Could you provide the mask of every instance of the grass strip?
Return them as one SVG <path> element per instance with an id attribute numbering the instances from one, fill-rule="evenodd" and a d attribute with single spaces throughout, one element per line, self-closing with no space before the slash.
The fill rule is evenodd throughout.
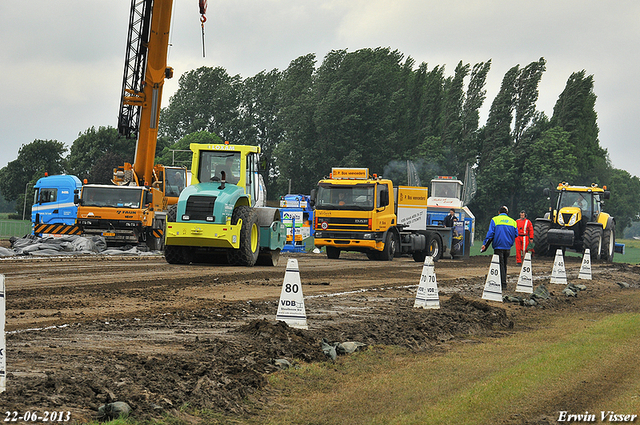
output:
<path id="1" fill-rule="evenodd" d="M 283 390 L 285 395 L 278 403 L 297 408 L 278 409 L 260 420 L 272 424 L 342 424 L 347 417 L 352 424 L 420 424 L 429 423 L 484 424 L 546 415 L 555 416 L 560 409 L 582 414 L 586 410 L 628 409 L 628 413 L 639 413 L 638 386 L 640 371 L 633 367 L 640 361 L 637 345 L 640 335 L 640 315 L 624 313 L 597 317 L 586 314 L 553 317 L 541 329 L 500 339 L 485 339 L 482 344 L 468 344 L 457 346 L 444 355 L 416 354 L 393 348 L 377 349 L 343 359 L 335 364 L 309 365 L 299 370 L 280 374 L 272 378 L 273 385 Z"/>

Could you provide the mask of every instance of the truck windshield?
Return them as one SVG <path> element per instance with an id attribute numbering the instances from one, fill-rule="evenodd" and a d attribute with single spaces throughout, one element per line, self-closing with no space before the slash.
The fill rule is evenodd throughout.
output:
<path id="1" fill-rule="evenodd" d="M 374 185 L 355 185 L 351 186 L 341 185 L 321 184 L 318 189 L 316 206 L 316 209 L 333 209 L 356 210 L 373 210 L 374 206 L 374 198 L 375 190 Z"/>
<path id="2" fill-rule="evenodd" d="M 558 208 L 559 210 L 565 207 L 577 207 L 581 209 L 583 213 L 589 211 L 590 199 L 591 198 L 590 194 L 581 192 L 561 192 L 560 196 L 558 200 Z"/>
<path id="3" fill-rule="evenodd" d="M 233 184 L 238 184 L 241 172 L 241 157 L 240 152 L 220 151 L 200 151 L 198 178 L 199 182 L 221 181 L 221 174 L 224 170 L 226 182 Z"/>
<path id="4" fill-rule="evenodd" d="M 165 167 L 166 179 L 165 195 L 167 196 L 178 197 L 182 191 L 185 187 L 186 177 L 186 169 L 173 168 Z"/>
<path id="5" fill-rule="evenodd" d="M 85 186 L 82 191 L 82 205 L 85 206 L 111 207 L 116 208 L 129 208 L 136 209 L 140 208 L 143 192 L 142 188 L 136 188 L 116 186 L 112 187 L 97 187 Z"/>
<path id="6" fill-rule="evenodd" d="M 432 181 L 431 197 L 446 198 L 453 198 L 460 199 L 462 186 L 459 181 Z"/>

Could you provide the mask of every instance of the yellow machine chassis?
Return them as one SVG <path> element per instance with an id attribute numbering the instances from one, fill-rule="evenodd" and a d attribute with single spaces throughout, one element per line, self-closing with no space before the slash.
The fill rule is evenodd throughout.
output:
<path id="1" fill-rule="evenodd" d="M 229 223 L 223 225 L 219 224 L 179 222 L 167 222 L 165 245 L 186 246 L 193 246 L 240 249 L 240 233 L 242 225 L 242 220 L 238 220 L 236 226 Z"/>

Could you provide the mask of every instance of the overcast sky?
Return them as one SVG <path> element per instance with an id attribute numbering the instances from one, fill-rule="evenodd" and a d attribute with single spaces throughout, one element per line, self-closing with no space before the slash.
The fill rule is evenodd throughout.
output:
<path id="1" fill-rule="evenodd" d="M 492 59 L 492 64 L 487 81 L 487 93 L 481 125 L 485 124 L 487 111 L 507 70 L 517 64 L 524 66 L 543 57 L 547 60 L 547 69 L 542 78 L 537 109 L 551 116 L 555 102 L 572 72 L 583 70 L 594 77 L 600 143 L 609 153 L 613 165 L 640 177 L 638 158 L 640 126 L 640 3 L 636 0 L 621 1 L 581 0 L 393 0 L 209 0 L 206 28 L 206 57 L 202 57 L 201 33 L 197 0 L 175 0 L 169 63 L 175 70 L 175 78 L 165 83 L 164 106 L 175 91 L 181 74 L 201 66 L 223 66 L 229 74 L 250 77 L 263 70 L 286 69 L 293 59 L 314 52 L 319 65 L 329 50 L 389 47 L 430 66 L 445 65 L 445 74 L 451 76 L 459 60 L 471 64 Z M 70 146 L 77 136 L 92 126 L 116 126 L 119 105 L 130 4 L 129 0 L 0 0 L 0 168 L 17 158 L 19 146 L 41 139 L 62 141 Z"/>

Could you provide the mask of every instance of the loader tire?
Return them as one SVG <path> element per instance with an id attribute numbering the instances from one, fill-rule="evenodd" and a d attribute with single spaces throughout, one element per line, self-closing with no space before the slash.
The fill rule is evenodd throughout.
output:
<path id="1" fill-rule="evenodd" d="M 534 226 L 534 250 L 536 256 L 547 256 L 551 255 L 549 243 L 548 238 L 548 232 L 551 227 L 551 223 L 548 221 L 544 221 L 536 220 Z"/>
<path id="2" fill-rule="evenodd" d="M 247 206 L 239 206 L 233 211 L 232 218 L 232 225 L 236 225 L 241 219 L 242 223 L 240 233 L 240 244 L 239 249 L 231 249 L 228 253 L 229 264 L 234 265 L 251 266 L 255 265 L 259 255 L 260 245 L 259 237 L 260 233 L 258 223 L 258 218 L 256 212 L 251 208 Z"/>
<path id="3" fill-rule="evenodd" d="M 588 225 L 583 235 L 583 249 L 589 249 L 592 262 L 595 260 L 601 259 L 600 258 L 603 242 L 603 231 L 601 227 L 593 225 Z"/>
<path id="4" fill-rule="evenodd" d="M 607 224 L 607 228 L 604 230 L 601 255 L 601 259 L 607 262 L 613 262 L 613 259 L 615 251 L 615 224 L 611 218 Z"/>

